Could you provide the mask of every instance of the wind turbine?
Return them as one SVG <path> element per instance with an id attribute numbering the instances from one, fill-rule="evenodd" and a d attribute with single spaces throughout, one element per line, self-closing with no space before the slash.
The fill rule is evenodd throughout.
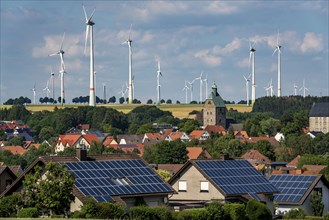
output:
<path id="1" fill-rule="evenodd" d="M 51 68 L 50 79 L 52 83 L 52 95 L 53 103 L 55 101 L 54 98 L 55 97 L 54 94 L 54 73 L 52 69 L 52 66 Z"/>
<path id="2" fill-rule="evenodd" d="M 250 42 L 249 43 L 250 49 L 249 64 L 249 66 L 252 58 L 252 100 L 251 98 L 252 104 L 254 104 L 256 95 L 256 91 L 255 90 L 256 86 L 255 81 L 255 52 L 256 50 L 254 48 L 255 43 L 254 42 L 252 46 Z"/>
<path id="3" fill-rule="evenodd" d="M 64 53 L 63 49 L 62 49 L 65 36 L 65 32 L 64 32 L 61 44 L 59 51 L 49 55 L 50 56 L 58 55 L 60 56 L 61 66 L 59 73 L 60 73 L 61 85 L 61 105 L 63 105 L 63 101 L 65 97 L 64 88 L 64 73 L 66 73 L 65 70 L 64 57 Z"/>
<path id="4" fill-rule="evenodd" d="M 134 87 L 135 89 L 134 82 L 135 75 L 133 75 L 132 78 L 132 95 L 133 93 L 132 97 L 136 97 L 134 96 L 135 92 Z"/>
<path id="5" fill-rule="evenodd" d="M 282 96 L 281 95 L 281 46 L 279 44 L 279 33 L 278 31 L 277 38 L 277 44 L 275 49 L 272 55 L 273 56 L 277 51 L 278 55 L 278 97 Z"/>
<path id="6" fill-rule="evenodd" d="M 203 79 L 202 78 L 203 72 L 201 72 L 199 77 L 195 78 L 195 80 L 199 80 L 200 82 L 200 103 L 202 103 L 202 91 Z"/>
<path id="7" fill-rule="evenodd" d="M 84 53 L 86 53 L 86 49 L 88 38 L 88 34 L 90 38 L 90 82 L 89 101 L 89 106 L 94 106 L 96 105 L 95 96 L 95 92 L 94 73 L 94 54 L 93 35 L 93 26 L 95 23 L 91 20 L 94 14 L 95 10 L 95 8 L 89 18 L 88 19 L 87 14 L 84 5 L 82 5 L 86 21 L 86 29 L 85 46 Z"/>
<path id="8" fill-rule="evenodd" d="M 205 78 L 202 80 L 205 82 L 205 86 L 206 88 L 205 93 L 206 97 L 205 97 L 207 100 L 208 96 L 208 78 L 207 80 L 208 75 L 208 73 Z"/>
<path id="9" fill-rule="evenodd" d="M 162 77 L 162 75 L 160 67 L 160 58 L 158 57 L 156 57 L 157 67 L 158 67 L 157 70 L 157 104 L 160 104 L 161 99 L 160 92 L 160 86 L 161 88 L 160 81 L 160 77 Z"/>
<path id="10" fill-rule="evenodd" d="M 268 87 L 264 87 L 265 91 L 266 89 L 267 96 L 271 96 L 272 98 L 273 94 L 273 90 L 272 79 L 271 79 L 268 85 Z"/>
<path id="11" fill-rule="evenodd" d="M 303 81 L 303 85 L 299 90 L 299 91 L 303 90 L 303 96 L 305 99 L 306 95 L 306 90 L 309 91 L 309 89 L 305 87 L 305 78 Z"/>
<path id="12" fill-rule="evenodd" d="M 36 102 L 36 96 L 35 83 L 34 86 L 31 90 L 33 93 L 33 103 L 35 106 Z"/>
<path id="13" fill-rule="evenodd" d="M 105 105 L 107 101 L 106 100 L 106 85 L 107 84 L 103 83 L 103 100 Z"/>
<path id="14" fill-rule="evenodd" d="M 133 99 L 132 82 L 132 53 L 131 42 L 132 44 L 131 36 L 131 32 L 132 24 L 131 24 L 129 32 L 128 39 L 124 42 L 121 44 L 128 44 L 129 56 L 129 80 L 128 85 L 129 83 L 128 90 L 128 103 L 131 104 L 132 104 Z"/>
<path id="15" fill-rule="evenodd" d="M 124 89 L 125 85 L 123 83 L 122 88 L 118 93 L 119 94 L 121 94 L 121 97 L 125 98 L 125 93 Z"/>
<path id="16" fill-rule="evenodd" d="M 192 82 L 187 81 L 190 87 L 189 87 L 191 94 L 191 103 L 193 100 L 193 83 L 195 82 L 195 78 Z"/>
<path id="17" fill-rule="evenodd" d="M 188 91 L 189 87 L 188 88 L 187 82 L 185 79 L 185 85 L 183 89 L 183 92 L 185 89 L 185 94 L 186 98 L 185 96 L 186 100 L 185 98 L 185 103 L 188 104 L 187 97 L 188 93 L 187 95 Z"/>
<path id="18" fill-rule="evenodd" d="M 42 90 L 46 91 L 46 97 L 49 98 L 50 89 L 49 88 L 49 82 L 47 79 L 46 87 Z"/>
<path id="19" fill-rule="evenodd" d="M 294 83 L 293 87 L 294 89 L 294 95 L 297 96 L 297 90 L 298 86 Z"/>
<path id="20" fill-rule="evenodd" d="M 249 106 L 250 105 L 249 100 L 249 86 L 251 74 L 250 73 L 248 77 L 246 77 L 243 75 L 244 78 L 246 82 L 246 90 L 247 102 L 247 106 Z"/>

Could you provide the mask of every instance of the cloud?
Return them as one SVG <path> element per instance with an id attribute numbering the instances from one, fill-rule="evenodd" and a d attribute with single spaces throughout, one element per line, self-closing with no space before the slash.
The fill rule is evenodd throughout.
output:
<path id="1" fill-rule="evenodd" d="M 46 57 L 50 54 L 57 52 L 60 48 L 63 35 L 52 35 L 48 36 L 45 36 L 43 45 L 34 47 L 32 50 L 32 56 L 35 58 Z M 71 34 L 71 35 L 66 34 L 65 37 L 63 44 L 63 49 L 67 55 L 71 57 L 73 56 L 82 55 L 84 50 L 84 41 L 82 35 L 75 34 Z"/>
<path id="2" fill-rule="evenodd" d="M 222 62 L 222 58 L 217 56 L 217 57 L 211 54 L 210 54 L 209 50 L 204 50 L 196 53 L 194 55 L 195 58 L 199 58 L 202 62 L 209 66 L 214 67 L 219 66 Z"/>
<path id="3" fill-rule="evenodd" d="M 232 42 L 229 43 L 223 48 L 217 46 L 216 45 L 213 49 L 214 54 L 224 54 L 231 53 L 237 50 L 241 47 L 241 44 L 243 40 L 242 39 L 234 38 Z"/>
<path id="4" fill-rule="evenodd" d="M 238 8 L 237 7 L 233 5 L 228 3 L 229 2 L 218 1 L 214 1 L 212 2 L 204 8 L 204 11 L 213 14 L 222 14 L 226 15 L 231 14 L 238 12 Z"/>
<path id="5" fill-rule="evenodd" d="M 300 48 L 303 53 L 314 52 L 318 52 L 323 50 L 323 39 L 321 34 L 316 35 L 315 33 L 311 32 L 307 32 L 305 35 L 305 36 L 301 45 L 300 44 Z"/>

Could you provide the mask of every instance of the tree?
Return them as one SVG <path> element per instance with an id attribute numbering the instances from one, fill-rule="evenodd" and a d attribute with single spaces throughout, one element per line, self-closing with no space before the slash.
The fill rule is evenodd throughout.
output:
<path id="1" fill-rule="evenodd" d="M 162 99 L 160 101 L 161 104 L 165 103 L 165 101 L 166 100 Z"/>
<path id="2" fill-rule="evenodd" d="M 13 138 L 9 140 L 6 144 L 8 146 L 23 146 L 24 142 L 23 137 L 19 136 L 14 136 Z"/>
<path id="3" fill-rule="evenodd" d="M 7 139 L 7 137 L 6 133 L 2 130 L 0 130 L 0 141 L 3 141 Z"/>
<path id="4" fill-rule="evenodd" d="M 148 124 L 144 124 L 139 127 L 136 132 L 136 134 L 142 134 L 155 132 L 154 131 L 152 124 L 146 123 Z"/>
<path id="5" fill-rule="evenodd" d="M 148 99 L 146 104 L 153 104 L 153 103 L 152 99 Z"/>
<path id="6" fill-rule="evenodd" d="M 46 172 L 45 172 L 44 176 L 41 167 L 36 166 L 34 172 L 35 173 L 27 174 L 23 183 L 24 188 L 22 192 L 24 204 L 28 207 L 35 207 L 40 210 L 44 210 L 51 215 L 66 214 L 70 207 L 70 203 L 74 200 L 74 196 L 72 192 L 74 181 L 74 177 L 69 173 L 64 165 L 58 165 L 54 163 L 50 162 L 45 167 Z"/>
<path id="7" fill-rule="evenodd" d="M 198 121 L 191 119 L 183 119 L 179 125 L 177 126 L 181 129 L 179 130 L 185 132 L 188 134 L 192 132 L 193 130 L 197 130 L 199 129 L 199 125 Z"/>
<path id="8" fill-rule="evenodd" d="M 119 103 L 122 104 L 126 101 L 125 100 L 124 97 L 120 97 L 122 98 L 119 98 Z"/>
<path id="9" fill-rule="evenodd" d="M 169 171 L 160 169 L 156 170 L 156 171 L 161 177 L 161 178 L 167 182 L 172 176 L 172 175 Z"/>
<path id="10" fill-rule="evenodd" d="M 314 191 L 311 195 L 310 201 L 311 203 L 312 211 L 314 216 L 322 216 L 324 208 L 324 205 L 322 199 L 322 193 L 318 192 L 316 192 Z"/>
<path id="11" fill-rule="evenodd" d="M 44 127 L 41 129 L 39 134 L 38 137 L 41 142 L 45 140 L 49 140 L 51 138 L 55 136 L 55 132 L 53 128 L 54 127 L 50 127 L 51 126 L 47 127 Z"/>
<path id="12" fill-rule="evenodd" d="M 172 100 L 170 99 L 169 98 L 166 102 L 166 104 L 172 104 Z"/>
<path id="13" fill-rule="evenodd" d="M 16 217 L 16 214 L 19 209 L 23 207 L 22 199 L 20 194 L 12 194 L 14 195 L 6 196 L 2 197 L 0 200 L 0 217 Z"/>
<path id="14" fill-rule="evenodd" d="M 274 136 L 277 132 L 280 127 L 280 120 L 275 119 L 271 117 L 272 118 L 265 119 L 261 121 L 260 122 L 261 129 L 264 134 L 268 136 Z"/>
<path id="15" fill-rule="evenodd" d="M 104 147 L 102 143 L 98 142 L 95 142 L 94 140 L 90 146 L 90 150 L 89 148 L 88 154 L 93 155 L 102 154 L 102 153 L 104 149 Z"/>
<path id="16" fill-rule="evenodd" d="M 271 160 L 275 160 L 275 156 L 274 149 L 270 142 L 266 140 L 259 140 L 261 141 L 257 141 L 253 146 L 253 148 L 257 150 L 261 153 L 268 157 Z"/>

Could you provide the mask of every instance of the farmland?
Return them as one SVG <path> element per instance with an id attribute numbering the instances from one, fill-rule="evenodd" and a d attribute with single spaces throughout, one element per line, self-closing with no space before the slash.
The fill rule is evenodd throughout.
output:
<path id="1" fill-rule="evenodd" d="M 202 109 L 202 105 L 200 104 L 163 104 L 156 106 L 160 109 L 164 111 L 170 111 L 176 117 L 180 118 L 180 119 L 189 117 L 189 113 L 195 110 L 196 111 L 201 111 Z M 60 105 L 26 105 L 26 107 L 29 111 L 34 112 L 46 110 L 49 111 L 53 111 L 55 107 L 55 106 L 59 109 L 64 108 L 75 108 L 81 106 L 86 106 L 88 105 L 67 104 L 63 106 Z M 124 113 L 128 113 L 129 112 L 136 107 L 142 105 L 134 104 L 106 104 L 104 105 L 96 105 L 98 106 L 102 106 L 112 108 Z M 251 105 L 250 107 L 249 107 L 245 105 L 235 104 L 227 104 L 227 110 L 232 109 L 236 110 L 240 112 L 250 112 L 252 109 Z M 0 108 L 8 108 L 11 106 L 9 105 L 0 105 Z"/>

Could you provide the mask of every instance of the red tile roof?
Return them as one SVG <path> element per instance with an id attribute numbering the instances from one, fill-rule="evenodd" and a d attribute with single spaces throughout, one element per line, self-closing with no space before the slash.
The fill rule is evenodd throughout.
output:
<path id="1" fill-rule="evenodd" d="M 292 167 L 297 168 L 298 162 L 301 156 L 299 155 L 296 157 L 290 162 L 285 166 L 287 167 Z"/>
<path id="2" fill-rule="evenodd" d="M 98 139 L 97 135 L 93 134 L 86 134 L 84 135 L 81 136 L 89 143 L 87 144 L 91 144 L 90 145 L 94 142 L 99 143 L 99 139 Z"/>
<path id="3" fill-rule="evenodd" d="M 118 144 L 115 140 L 113 136 L 107 136 L 103 142 L 103 145 L 106 147 L 111 145 L 115 145 L 113 144 L 117 145 Z"/>
<path id="4" fill-rule="evenodd" d="M 164 135 L 159 133 L 145 133 L 146 137 L 149 139 L 154 139 L 163 140 L 164 139 Z"/>
<path id="5" fill-rule="evenodd" d="M 189 159 L 198 159 L 202 157 L 210 159 L 211 158 L 212 158 L 210 154 L 209 154 L 207 150 L 206 150 L 201 147 L 188 147 L 185 149 L 189 152 L 188 153 L 187 155 Z"/>
<path id="6" fill-rule="evenodd" d="M 249 137 L 246 131 L 234 131 L 234 136 L 239 137 L 237 136 L 241 136 L 243 138 L 249 138 Z"/>
<path id="7" fill-rule="evenodd" d="M 222 126 L 212 125 L 208 125 L 203 129 L 206 130 L 209 134 L 212 133 L 224 133 L 222 132 L 226 133 L 226 131 L 224 127 Z"/>
<path id="8" fill-rule="evenodd" d="M 257 164 L 261 163 L 270 164 L 271 162 L 271 160 L 269 158 L 262 154 L 257 150 L 252 149 L 250 150 L 249 150 L 244 154 L 240 157 L 247 160 L 250 160 L 251 164 L 255 163 L 259 163 Z"/>
<path id="9" fill-rule="evenodd" d="M 184 132 L 171 132 L 169 135 L 172 140 L 176 140 L 181 138 L 184 134 Z"/>
<path id="10" fill-rule="evenodd" d="M 272 146 L 277 147 L 281 146 L 280 145 L 278 141 L 273 137 L 267 137 L 264 136 L 260 137 L 249 137 L 248 142 L 255 143 L 261 140 L 265 140 L 270 142 Z"/>
<path id="11" fill-rule="evenodd" d="M 21 146 L 2 146 L 1 148 L 0 146 L 0 150 L 7 150 L 11 152 L 13 154 L 17 154 L 21 155 L 25 153 L 27 150 L 25 149 Z"/>
<path id="12" fill-rule="evenodd" d="M 321 170 L 325 169 L 328 166 L 324 165 L 303 165 L 303 168 L 307 170 L 304 173 L 307 171 L 310 173 L 315 174 L 319 174 Z"/>
<path id="13" fill-rule="evenodd" d="M 81 136 L 81 134 L 63 134 L 65 135 L 60 135 L 58 141 L 58 143 L 62 143 L 65 146 L 67 144 L 70 146 L 72 146 L 78 141 Z"/>
<path id="14" fill-rule="evenodd" d="M 203 130 L 194 130 L 190 133 L 189 137 L 192 139 L 200 139 L 202 135 L 207 131 Z"/>

